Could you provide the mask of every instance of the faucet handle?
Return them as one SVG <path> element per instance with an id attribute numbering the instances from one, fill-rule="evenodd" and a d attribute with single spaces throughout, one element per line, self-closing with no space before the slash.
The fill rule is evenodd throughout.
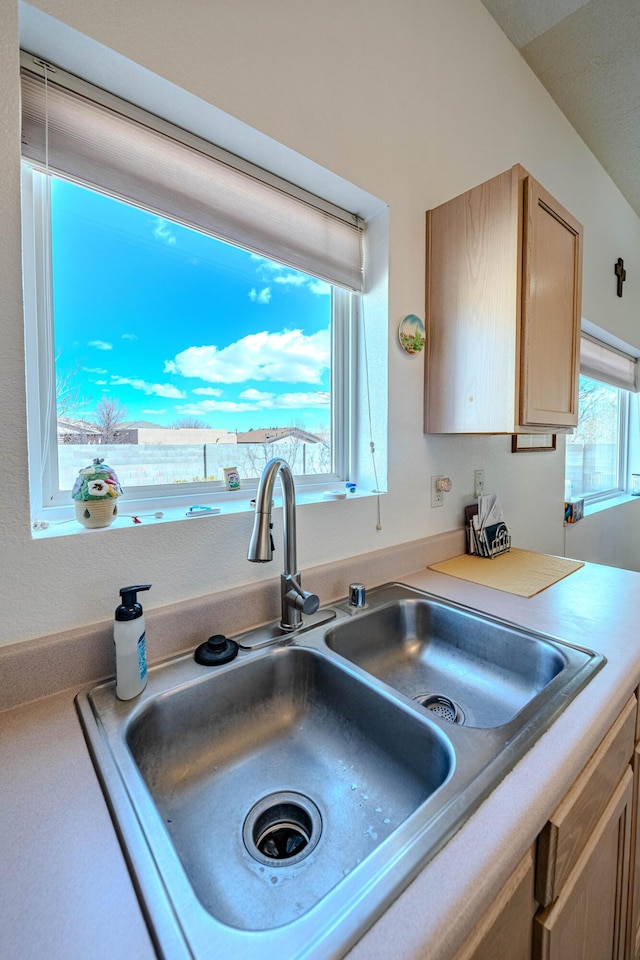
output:
<path id="1" fill-rule="evenodd" d="M 320 603 L 319 597 L 316 595 L 307 591 L 303 591 L 303 596 L 298 595 L 296 602 L 296 606 L 300 609 L 303 614 L 310 615 L 314 613 L 318 610 Z"/>
<path id="2" fill-rule="evenodd" d="M 352 583 L 349 587 L 349 591 L 350 595 L 349 604 L 352 607 L 356 607 L 360 608 L 366 606 L 366 591 L 365 586 L 361 583 Z"/>
<path id="3" fill-rule="evenodd" d="M 298 580 L 292 575 L 287 578 L 287 583 L 292 587 L 285 595 L 285 599 L 288 605 L 300 611 L 306 615 L 314 614 L 318 609 L 320 604 L 319 596 L 304 590 L 303 590 Z"/>

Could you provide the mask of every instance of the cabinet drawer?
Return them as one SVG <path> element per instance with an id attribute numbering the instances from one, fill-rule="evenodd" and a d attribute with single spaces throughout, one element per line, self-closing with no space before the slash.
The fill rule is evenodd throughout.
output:
<path id="1" fill-rule="evenodd" d="M 582 852 L 592 832 L 606 807 L 613 790 L 620 780 L 633 754 L 636 723 L 637 700 L 632 696 L 572 787 L 543 829 L 538 839 L 535 893 L 537 900 L 544 908 L 556 899 Z"/>

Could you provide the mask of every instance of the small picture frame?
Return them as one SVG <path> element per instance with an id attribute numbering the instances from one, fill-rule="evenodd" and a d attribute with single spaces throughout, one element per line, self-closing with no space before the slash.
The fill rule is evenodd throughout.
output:
<path id="1" fill-rule="evenodd" d="M 512 436 L 512 453 L 527 452 L 536 452 L 551 451 L 556 449 L 556 434 L 517 434 Z"/>

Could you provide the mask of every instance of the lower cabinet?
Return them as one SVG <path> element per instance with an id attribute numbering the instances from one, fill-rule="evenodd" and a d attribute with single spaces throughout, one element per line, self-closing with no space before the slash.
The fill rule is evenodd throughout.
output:
<path id="1" fill-rule="evenodd" d="M 640 771 L 640 721 L 636 696 L 632 696 L 570 790 L 543 828 L 534 847 L 524 857 L 491 906 L 452 960 L 640 960 L 640 830 L 639 821 Z"/>
<path id="2" fill-rule="evenodd" d="M 632 799 L 632 774 L 629 768 L 615 790 L 606 809 L 556 900 L 534 918 L 533 937 L 533 960 L 625 960 L 626 915 L 629 867 L 630 834 Z"/>
<path id="3" fill-rule="evenodd" d="M 531 924 L 538 905 L 534 897 L 535 862 L 535 847 L 532 847 L 515 869 L 491 907 L 483 916 L 456 955 L 452 960 L 532 960 Z"/>
<path id="4" fill-rule="evenodd" d="M 633 813 L 631 831 L 631 867 L 630 872 L 627 923 L 627 957 L 631 960 L 640 960 L 640 799 L 640 707 L 638 714 L 638 725 L 636 731 L 636 745 L 632 762 L 633 774 Z"/>

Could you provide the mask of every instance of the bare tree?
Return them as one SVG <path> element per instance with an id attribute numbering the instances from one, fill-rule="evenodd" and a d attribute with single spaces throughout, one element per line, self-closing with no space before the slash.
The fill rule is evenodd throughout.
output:
<path id="1" fill-rule="evenodd" d="M 312 472 L 325 472 L 330 468 L 331 452 L 329 443 L 320 435 L 313 435 L 318 439 L 315 443 L 304 439 L 300 434 L 306 432 L 302 423 L 295 422 L 289 425 L 292 433 L 287 436 L 259 442 L 239 445 L 238 450 L 242 447 L 243 467 L 248 476 L 259 476 L 266 463 L 274 456 L 282 456 L 289 464 L 294 474 L 302 475 Z M 281 428 L 274 428 L 275 436 Z"/>
<path id="2" fill-rule="evenodd" d="M 182 429 L 208 429 L 208 424 L 200 419 L 193 417 L 182 417 L 174 422 L 172 425 L 173 428 Z"/>
<path id="3" fill-rule="evenodd" d="M 60 365 L 61 353 L 55 358 L 56 386 L 56 409 L 58 418 L 65 417 L 78 416 L 79 408 L 87 405 L 88 400 L 80 391 L 82 363 L 79 359 L 72 366 L 64 368 Z"/>
<path id="4" fill-rule="evenodd" d="M 610 442 L 610 438 L 615 434 L 618 415 L 618 395 L 617 391 L 604 384 L 581 376 L 580 381 L 579 401 L 580 407 L 580 422 L 579 427 L 573 435 L 567 438 L 567 442 L 575 444 L 587 443 Z"/>
<path id="5" fill-rule="evenodd" d="M 266 463 L 274 456 L 273 443 L 268 441 L 248 444 L 244 444 L 238 445 L 238 454 L 242 459 L 242 468 L 247 477 L 259 477 Z"/>
<path id="6" fill-rule="evenodd" d="M 103 397 L 96 407 L 96 425 L 100 431 L 101 437 L 100 442 L 104 444 L 114 444 L 126 442 L 126 435 L 120 428 L 127 416 L 126 408 L 115 399 Z"/>

